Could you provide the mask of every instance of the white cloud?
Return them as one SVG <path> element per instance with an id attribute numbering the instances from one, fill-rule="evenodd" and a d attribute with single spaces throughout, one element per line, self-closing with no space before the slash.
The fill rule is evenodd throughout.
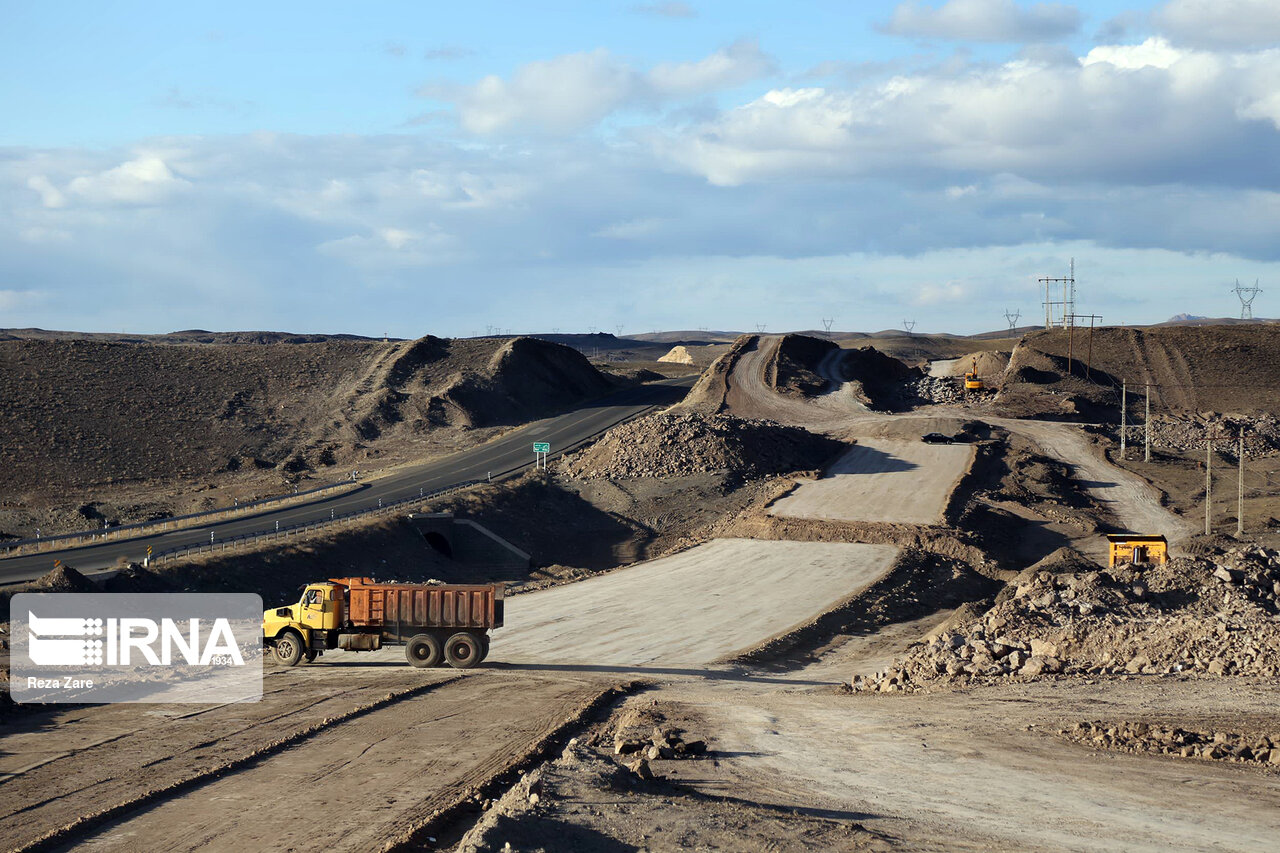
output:
<path id="1" fill-rule="evenodd" d="M 660 64 L 648 72 L 638 71 L 602 49 L 531 62 L 516 69 L 508 79 L 491 74 L 468 86 L 426 86 L 419 93 L 453 103 L 461 126 L 471 133 L 488 134 L 511 130 L 534 130 L 556 134 L 570 133 L 589 127 L 620 108 L 653 105 L 670 99 L 694 96 L 742 84 L 770 73 L 774 65 L 754 41 L 739 41 L 702 59 L 690 62 Z"/>
<path id="2" fill-rule="evenodd" d="M 77 177 L 68 184 L 67 192 L 93 203 L 112 204 L 153 204 L 164 201 L 174 193 L 190 186 L 189 182 L 174 175 L 164 160 L 157 156 L 148 154 L 126 162 L 95 175 Z"/>
<path id="3" fill-rule="evenodd" d="M 1280 43 L 1280 4 L 1273 0 L 1169 0 L 1152 13 L 1152 20 L 1160 30 L 1181 43 L 1200 46 L 1224 48 L 1270 47 Z"/>
<path id="4" fill-rule="evenodd" d="M 66 202 L 64 194 L 60 191 L 42 174 L 29 176 L 26 183 L 27 187 L 39 193 L 43 206 L 47 208 L 58 208 L 64 206 Z"/>
<path id="5" fill-rule="evenodd" d="M 444 231 L 433 223 L 427 223 L 423 231 L 397 227 L 374 228 L 370 234 L 357 234 L 323 242 L 316 248 L 321 254 L 339 259 L 355 267 L 384 268 L 431 266 L 457 261 L 459 256 L 460 242 L 457 237 Z"/>
<path id="6" fill-rule="evenodd" d="M 508 80 L 493 74 L 455 92 L 432 89 L 427 91 L 454 101 L 461 125 L 471 133 L 486 134 L 517 127 L 528 127 L 556 133 L 571 132 L 597 122 L 642 89 L 640 74 L 616 60 L 603 48 L 586 53 L 569 54 L 520 66 Z"/>
<path id="7" fill-rule="evenodd" d="M 1020 42 L 1054 40 L 1070 36 L 1079 30 L 1082 18 L 1076 7 L 1060 3 L 1036 3 L 1024 8 L 1009 0 L 949 0 L 938 7 L 927 5 L 916 0 L 906 0 L 895 8 L 889 20 L 882 28 L 887 33 L 904 36 L 990 42 Z"/>
<path id="8" fill-rule="evenodd" d="M 961 70 L 931 69 L 845 90 L 821 88 L 779 89 L 690 127 L 650 135 L 657 153 L 723 187 L 759 180 L 870 176 L 887 171 L 899 175 L 955 172 L 1008 173 L 1035 180 L 1224 183 L 1252 182 L 1274 187 L 1280 159 L 1280 139 L 1272 129 L 1262 131 L 1258 119 L 1279 127 L 1280 50 L 1230 56 L 1177 49 L 1156 38 L 1137 46 L 1099 46 L 1079 63 L 1014 60 L 999 66 L 973 65 Z"/>
<path id="9" fill-rule="evenodd" d="M 1081 64 L 1086 66 L 1102 62 L 1107 63 L 1117 68 L 1126 69 L 1153 68 L 1168 69 L 1189 54 L 1170 45 L 1168 41 L 1154 36 L 1137 45 L 1102 45 L 1095 47 L 1081 60 Z"/>
<path id="10" fill-rule="evenodd" d="M 701 60 L 691 62 L 660 64 L 649 71 L 648 80 L 655 91 L 663 95 L 672 96 L 694 95 L 736 86 L 767 75 L 774 70 L 773 62 L 761 50 L 755 40 L 742 40 Z"/>

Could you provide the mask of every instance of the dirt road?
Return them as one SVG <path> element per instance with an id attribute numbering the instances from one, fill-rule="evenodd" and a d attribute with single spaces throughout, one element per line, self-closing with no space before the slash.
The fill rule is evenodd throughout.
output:
<path id="1" fill-rule="evenodd" d="M 825 360 L 820 368 L 822 375 L 836 383 L 831 392 L 808 400 L 797 399 L 780 394 L 770 388 L 765 379 L 766 371 L 780 340 L 780 336 L 761 336 L 754 347 L 741 355 L 732 373 L 727 377 L 728 389 L 725 400 L 730 412 L 741 417 L 769 419 L 822 431 L 849 425 L 853 419 L 869 411 L 855 398 L 844 383 L 839 383 L 833 378 L 837 353 Z"/>
<path id="2" fill-rule="evenodd" d="M 825 472 L 822 479 L 805 483 L 770 507 L 771 514 L 779 516 L 845 521 L 890 522 L 928 525 L 941 522 L 946 500 L 973 460 L 973 448 L 968 445 L 936 445 L 915 441 L 863 438 Z"/>
<path id="3" fill-rule="evenodd" d="M 1280 831 L 1280 783 L 1274 775 L 1196 761 L 1096 753 L 1055 735 L 1057 727 L 1104 715 L 1138 714 L 1147 719 L 1183 719 L 1189 708 L 1236 717 L 1269 709 L 1269 691 L 1262 685 L 1224 691 L 1219 684 L 1144 680 L 1129 684 L 1045 683 L 919 696 L 848 697 L 765 689 L 758 685 L 732 682 L 668 693 L 668 699 L 688 702 L 705 718 L 730 769 L 719 791 L 699 784 L 700 791 L 731 794 L 757 790 L 770 804 L 842 815 L 899 839 L 902 850 L 1158 851 L 1177 849 L 1258 851 L 1272 849 Z"/>
<path id="4" fill-rule="evenodd" d="M 1171 543 L 1179 542 L 1193 532 L 1188 523 L 1162 506 L 1158 492 L 1149 484 L 1136 475 L 1110 464 L 1079 428 L 1071 425 L 1000 418 L 987 418 L 990 422 L 1032 439 L 1049 455 L 1071 466 L 1075 477 L 1094 498 L 1107 507 L 1127 530 L 1164 534 Z"/>

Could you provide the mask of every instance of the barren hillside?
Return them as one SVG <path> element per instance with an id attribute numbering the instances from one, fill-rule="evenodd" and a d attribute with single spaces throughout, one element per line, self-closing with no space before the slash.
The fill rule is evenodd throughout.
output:
<path id="1" fill-rule="evenodd" d="M 1067 375 L 1068 333 L 1059 329 L 1028 334 L 1013 352 L 1004 390 L 1011 397 L 1055 391 L 1085 395 L 1099 403 L 1118 404 L 1119 385 L 1125 380 L 1139 394 L 1144 383 L 1153 383 L 1152 404 L 1156 409 L 1195 413 L 1209 411 L 1259 415 L 1274 410 L 1280 396 L 1280 331 L 1273 325 L 1171 326 L 1143 328 L 1105 328 L 1094 331 L 1091 362 L 1088 330 L 1077 329 L 1070 344 L 1072 377 Z"/>
<path id="2" fill-rule="evenodd" d="M 42 510 L 62 501 L 71 507 L 111 498 L 110 490 L 145 483 L 156 486 L 132 506 L 114 508 L 120 521 L 192 509 L 191 492 L 218 484 L 241 483 L 240 495 L 280 492 L 282 483 L 311 471 L 328 480 L 343 476 L 348 466 L 364 468 L 370 456 L 389 463 L 450 450 L 474 430 L 506 426 L 542 417 L 612 389 L 617 382 L 596 371 L 583 355 L 567 347 L 532 339 L 446 340 L 430 337 L 404 342 L 350 341 L 250 344 L 137 344 L 91 340 L 0 340 L 0 446 L 5 474 L 0 529 L 11 535 L 42 523 L 45 531 L 84 527 L 100 510 L 81 510 L 82 518 L 40 515 Z M 154 492 L 170 492 L 171 501 L 158 500 Z"/>

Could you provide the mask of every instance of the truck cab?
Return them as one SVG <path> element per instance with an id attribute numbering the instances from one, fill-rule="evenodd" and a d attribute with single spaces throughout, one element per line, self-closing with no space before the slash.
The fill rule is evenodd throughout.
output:
<path id="1" fill-rule="evenodd" d="M 291 660 L 295 663 L 304 656 L 310 662 L 324 649 L 330 647 L 327 642 L 330 632 L 336 632 L 342 624 L 344 604 L 343 587 L 333 582 L 307 584 L 297 604 L 266 610 L 263 615 L 263 630 L 264 642 L 275 649 L 277 657 L 286 664 Z"/>

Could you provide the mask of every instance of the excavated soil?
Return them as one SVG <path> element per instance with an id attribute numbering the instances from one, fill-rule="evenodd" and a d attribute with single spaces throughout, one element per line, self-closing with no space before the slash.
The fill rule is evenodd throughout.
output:
<path id="1" fill-rule="evenodd" d="M 769 421 L 748 420 L 726 415 L 667 412 L 643 417 L 610 430 L 601 439 L 563 461 L 561 471 L 567 477 L 578 479 L 657 477 L 674 477 L 728 470 L 749 479 L 819 467 L 843 447 L 842 443 L 798 428 Z"/>

